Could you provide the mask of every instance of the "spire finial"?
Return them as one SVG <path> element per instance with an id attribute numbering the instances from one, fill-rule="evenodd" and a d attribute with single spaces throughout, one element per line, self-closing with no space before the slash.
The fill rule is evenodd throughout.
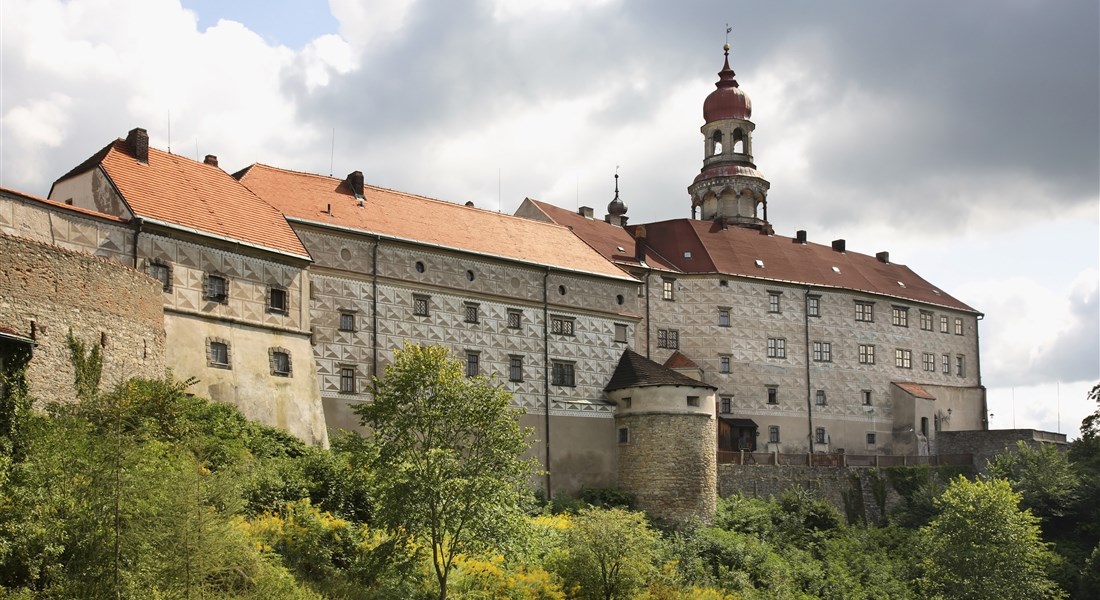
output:
<path id="1" fill-rule="evenodd" d="M 727 56 L 730 48 L 729 41 L 729 35 L 732 31 L 732 27 L 726 22 L 726 32 L 725 43 L 723 47 L 725 52 Z"/>
<path id="2" fill-rule="evenodd" d="M 613 199 L 608 206 L 608 215 L 621 216 L 626 214 L 627 208 L 620 198 L 618 184 L 619 176 L 618 171 L 620 166 L 616 165 L 614 177 L 615 181 L 615 194 Z"/>

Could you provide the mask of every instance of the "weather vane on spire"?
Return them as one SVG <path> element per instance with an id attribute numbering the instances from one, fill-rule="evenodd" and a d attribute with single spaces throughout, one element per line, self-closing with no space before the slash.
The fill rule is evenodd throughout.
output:
<path id="1" fill-rule="evenodd" d="M 728 45 L 729 38 L 729 34 L 732 32 L 732 28 L 727 22 L 726 27 L 726 37 L 725 41 Z"/>

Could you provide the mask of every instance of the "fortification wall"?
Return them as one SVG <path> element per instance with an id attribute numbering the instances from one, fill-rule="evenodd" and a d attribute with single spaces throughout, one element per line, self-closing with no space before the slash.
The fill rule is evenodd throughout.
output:
<path id="1" fill-rule="evenodd" d="M 1029 444 L 1052 443 L 1065 447 L 1066 443 L 1066 435 L 1062 434 L 1030 429 L 1004 430 L 940 431 L 937 435 L 937 452 L 941 454 L 972 454 L 973 464 L 977 471 L 984 473 L 990 460 L 995 456 L 1008 450 L 1015 450 L 1019 440 Z"/>
<path id="2" fill-rule="evenodd" d="M 0 320 L 22 335 L 34 338 L 36 344 L 27 374 L 28 387 L 38 406 L 51 401 L 72 401 L 74 376 L 67 340 L 69 330 L 87 345 L 103 344 L 104 361 L 101 390 L 133 376 L 158 377 L 165 373 L 165 339 L 161 284 L 144 274 L 107 260 L 70 251 L 46 244 L 0 234 Z"/>

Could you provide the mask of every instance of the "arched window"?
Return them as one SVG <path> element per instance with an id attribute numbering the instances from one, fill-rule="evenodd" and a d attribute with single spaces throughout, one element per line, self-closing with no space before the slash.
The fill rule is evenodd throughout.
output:
<path id="1" fill-rule="evenodd" d="M 928 421 L 927 417 L 921 417 L 921 434 L 926 437 L 928 436 Z"/>
<path id="2" fill-rule="evenodd" d="M 713 156 L 721 154 L 723 150 L 723 146 L 722 142 L 723 138 L 722 132 L 720 130 L 716 130 L 712 136 L 711 155 Z"/>
<path id="3" fill-rule="evenodd" d="M 743 132 L 739 127 L 733 131 L 732 138 L 732 145 L 733 143 L 732 151 L 733 153 L 742 154 L 745 152 L 745 141 Z"/>

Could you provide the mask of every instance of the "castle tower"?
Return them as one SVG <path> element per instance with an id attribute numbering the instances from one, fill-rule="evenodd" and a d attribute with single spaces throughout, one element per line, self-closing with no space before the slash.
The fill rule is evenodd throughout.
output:
<path id="1" fill-rule="evenodd" d="M 638 508 L 652 516 L 680 526 L 696 517 L 708 523 L 715 515 L 717 494 L 715 387 L 677 372 L 626 349 L 605 390 L 610 400 L 616 404 L 615 419 L 618 447 L 618 467 L 619 487 L 635 495 Z"/>
<path id="2" fill-rule="evenodd" d="M 704 125 L 700 128 L 704 138 L 704 157 L 702 170 L 688 189 L 692 202 L 692 218 L 696 217 L 699 208 L 699 218 L 744 227 L 767 230 L 768 226 L 766 197 L 770 184 L 756 169 L 752 155 L 752 136 L 755 126 L 751 119 L 751 102 L 736 80 L 734 71 L 728 66 L 729 43 L 724 46 L 725 60 L 714 91 L 706 98 L 703 107 Z"/>

